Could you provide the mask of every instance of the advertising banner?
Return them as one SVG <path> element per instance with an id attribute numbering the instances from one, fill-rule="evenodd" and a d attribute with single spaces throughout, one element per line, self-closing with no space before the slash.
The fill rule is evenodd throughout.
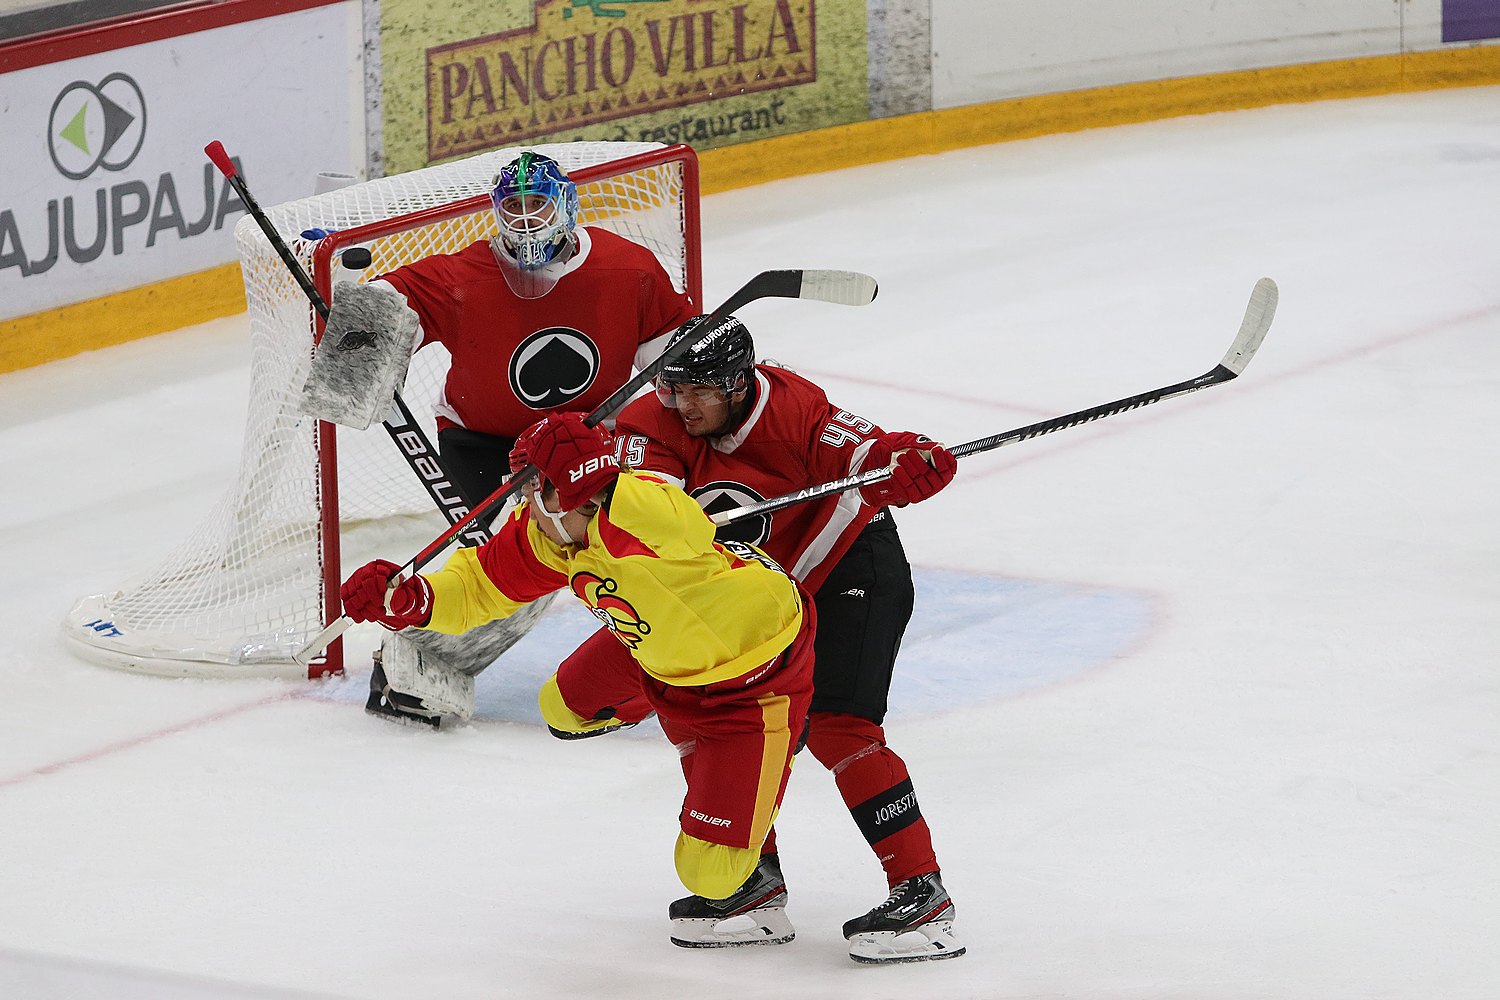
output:
<path id="1" fill-rule="evenodd" d="M 0 320 L 23 316 L 222 265 L 237 260 L 231 232 L 246 208 L 202 152 L 206 143 L 219 138 L 236 158 L 258 201 L 267 205 L 309 195 L 318 170 L 354 171 L 364 164 L 358 68 L 349 69 L 359 50 L 358 5 L 340 3 L 0 74 L 0 179 Z"/>
<path id="2" fill-rule="evenodd" d="M 1449 42 L 1500 38 L 1500 0 L 1442 0 L 1442 41 Z"/>
<path id="3" fill-rule="evenodd" d="M 380 8 L 385 171 L 396 173 L 489 148 L 526 143 L 580 139 L 685 142 L 701 149 L 864 120 L 870 111 L 865 3 L 802 0 L 540 0 L 497 4 L 464 0 L 440 8 L 411 0 L 387 0 Z"/>

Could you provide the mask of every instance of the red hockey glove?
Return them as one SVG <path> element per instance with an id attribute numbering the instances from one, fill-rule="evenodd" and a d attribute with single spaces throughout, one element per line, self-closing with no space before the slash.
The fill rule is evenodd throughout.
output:
<path id="1" fill-rule="evenodd" d="M 528 429 L 517 440 L 509 458 L 513 472 L 527 464 L 537 465 L 543 479 L 557 489 L 561 510 L 565 512 L 580 507 L 608 485 L 621 472 L 614 454 L 614 440 L 602 426 L 586 427 L 582 413 L 563 413 L 550 416 Z"/>
<path id="2" fill-rule="evenodd" d="M 425 625 L 431 618 L 433 595 L 431 587 L 421 575 L 415 575 L 403 581 L 391 594 L 391 610 L 387 612 L 385 603 L 388 583 L 401 567 L 384 560 L 375 560 L 357 569 L 341 587 L 340 594 L 345 613 L 356 621 L 375 621 L 393 631 L 408 627 Z"/>
<path id="3" fill-rule="evenodd" d="M 937 493 L 953 479 L 957 466 L 957 459 L 941 445 L 924 436 L 909 432 L 888 432 L 874 443 L 864 463 L 864 469 L 869 470 L 892 465 L 892 454 L 896 455 L 892 477 L 860 488 L 861 498 L 870 505 L 901 507 L 923 500 Z"/>

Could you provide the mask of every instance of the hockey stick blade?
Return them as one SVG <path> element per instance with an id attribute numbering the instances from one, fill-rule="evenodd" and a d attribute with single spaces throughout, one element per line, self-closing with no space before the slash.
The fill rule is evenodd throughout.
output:
<path id="1" fill-rule="evenodd" d="M 948 450 L 957 458 L 991 450 L 1131 410 L 1232 380 L 1244 371 L 1261 345 L 1274 317 L 1279 297 L 1278 288 L 1271 278 L 1262 278 L 1255 286 L 1236 338 L 1218 365 L 1204 375 L 1168 386 L 955 446 Z M 719 512 L 710 518 L 719 527 L 752 516 L 767 513 L 833 493 L 838 493 L 889 478 L 892 473 L 890 467 L 883 467 L 813 486 L 781 496 Z"/>
<path id="2" fill-rule="evenodd" d="M 803 276 L 799 298 L 817 300 L 835 304 L 857 306 L 871 304 L 878 294 L 878 285 L 873 277 L 857 272 L 830 270 L 801 271 Z"/>
<path id="3" fill-rule="evenodd" d="M 1269 329 L 1279 301 L 1279 291 L 1275 282 L 1268 277 L 1259 280 L 1254 288 L 1237 337 L 1219 365 L 1232 373 L 1230 377 L 1237 377 L 1249 365 Z"/>
<path id="4" fill-rule="evenodd" d="M 706 337 L 715 321 L 758 299 L 769 298 L 808 299 L 846 305 L 867 305 L 875 299 L 879 287 L 873 277 L 857 272 L 835 270 L 787 269 L 760 272 L 714 310 L 700 327 Z M 396 586 L 442 551 L 471 523 L 515 496 L 538 471 L 535 466 L 527 465 L 409 560 L 390 580 Z M 585 417 L 585 425 L 594 426 L 613 415 L 668 364 L 695 345 L 697 339 L 683 338 L 636 374 Z M 303 666 L 323 652 L 331 642 L 355 623 L 345 614 L 330 623 L 292 658 Z"/>
<path id="5" fill-rule="evenodd" d="M 762 298 L 784 298 L 822 301 L 834 304 L 857 306 L 867 305 L 875 300 L 879 286 L 873 277 L 859 272 L 819 269 L 786 269 L 761 272 L 710 314 L 715 319 L 735 312 L 744 305 Z"/>

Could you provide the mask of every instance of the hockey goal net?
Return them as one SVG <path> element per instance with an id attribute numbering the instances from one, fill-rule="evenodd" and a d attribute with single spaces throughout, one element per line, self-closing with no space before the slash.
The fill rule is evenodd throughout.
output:
<path id="1" fill-rule="evenodd" d="M 291 657 L 340 612 L 337 593 L 343 565 L 380 555 L 399 561 L 438 535 L 447 524 L 382 426 L 361 432 L 317 422 L 298 413 L 297 396 L 307 372 L 316 331 L 309 302 L 253 219 L 246 217 L 235 228 L 247 297 L 251 344 L 251 389 L 237 478 L 208 516 L 156 570 L 114 591 L 83 598 L 69 611 L 63 633 L 74 651 L 106 665 L 153 674 L 199 676 L 321 676 L 344 668 L 341 640 L 309 667 L 298 666 Z M 327 301 L 333 280 L 364 280 L 430 254 L 454 252 L 496 232 L 487 192 L 500 168 L 521 150 L 517 147 L 352 186 L 271 208 L 266 213 Z M 676 287 L 701 302 L 696 159 L 690 147 L 651 143 L 579 142 L 527 147 L 557 159 L 579 186 L 580 223 L 613 230 L 653 250 Z M 401 395 L 432 442 L 437 439 L 432 414 L 447 367 L 447 355 L 439 345 L 417 353 Z M 337 266 L 343 251 L 353 245 L 369 249 L 373 262 L 359 274 Z M 313 228 L 334 233 L 319 241 L 299 236 Z"/>

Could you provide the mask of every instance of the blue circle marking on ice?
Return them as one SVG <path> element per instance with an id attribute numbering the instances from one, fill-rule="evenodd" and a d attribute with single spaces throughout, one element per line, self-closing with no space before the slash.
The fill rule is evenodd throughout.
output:
<path id="1" fill-rule="evenodd" d="M 888 719 L 916 718 L 1016 696 L 1057 684 L 1104 666 L 1139 644 L 1149 630 L 1154 611 L 1149 596 L 1138 592 L 946 570 L 915 568 L 916 607 L 901 648 L 890 695 Z M 559 600 L 503 658 L 476 679 L 476 719 L 541 724 L 536 692 L 563 659 L 597 627 L 597 623 L 577 601 Z M 660 732 L 654 724 L 639 726 L 633 733 Z"/>
<path id="2" fill-rule="evenodd" d="M 1150 597 L 1143 593 L 1058 582 L 915 568 L 916 607 L 902 644 L 890 692 L 888 720 L 936 714 L 982 701 L 1011 698 L 1065 681 L 1104 666 L 1139 644 L 1151 626 L 1153 607 Z"/>

